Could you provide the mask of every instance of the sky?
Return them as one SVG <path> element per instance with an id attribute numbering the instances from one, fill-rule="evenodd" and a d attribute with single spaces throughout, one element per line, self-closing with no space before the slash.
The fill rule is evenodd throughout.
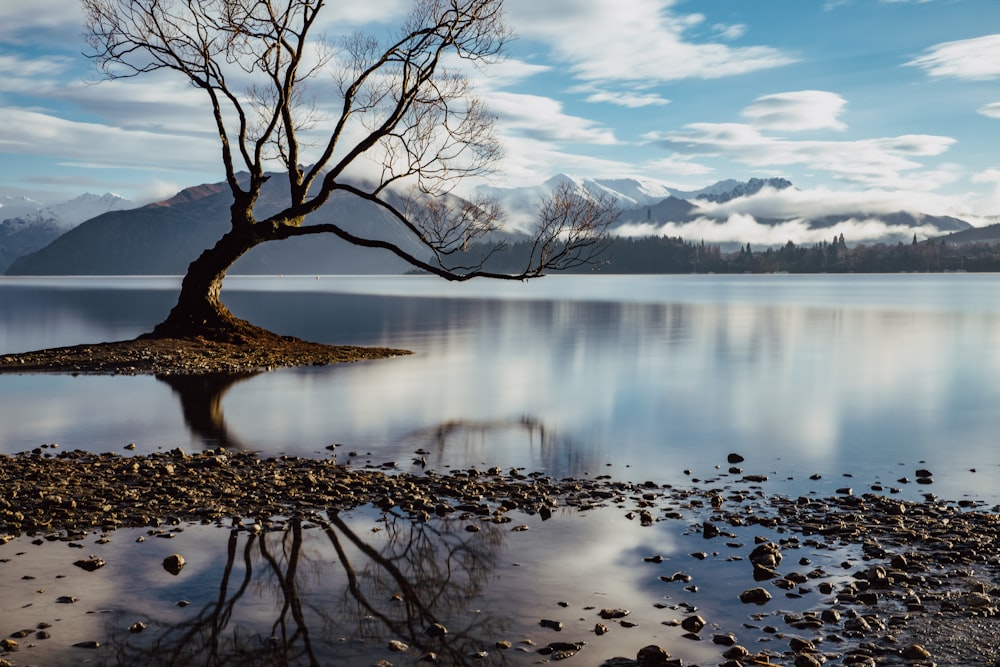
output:
<path id="1" fill-rule="evenodd" d="M 505 61 L 476 74 L 477 89 L 497 118 L 507 157 L 492 184 L 511 187 L 535 185 L 559 173 L 598 178 L 640 177 L 690 191 L 727 178 L 784 177 L 795 183 L 795 191 L 760 198 L 758 213 L 852 207 L 858 210 L 911 210 L 956 216 L 981 225 L 1000 215 L 1000 1 L 985 0 L 505 0 L 507 22 L 516 35 Z M 86 192 L 112 192 L 141 203 L 168 197 L 187 186 L 222 180 L 219 147 L 201 94 L 174 75 L 99 82 L 82 36 L 82 13 L 75 0 L 34 0 L 29 3 L 0 2 L 0 195 L 25 195 L 44 202 L 62 201 Z M 369 0 L 363 3 L 332 2 L 326 28 L 329 37 L 364 30 L 381 31 L 405 17 L 408 0 Z"/>

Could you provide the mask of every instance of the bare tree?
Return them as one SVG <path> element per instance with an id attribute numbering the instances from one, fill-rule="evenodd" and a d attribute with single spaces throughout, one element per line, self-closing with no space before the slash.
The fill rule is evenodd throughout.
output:
<path id="1" fill-rule="evenodd" d="M 189 265 L 176 306 L 151 337 L 205 336 L 250 341 L 266 332 L 234 317 L 219 299 L 223 279 L 233 263 L 256 245 L 302 235 L 331 234 L 358 246 L 387 250 L 418 268 L 453 281 L 484 277 L 520 280 L 588 261 L 601 247 L 612 206 L 560 192 L 546 205 L 533 242 L 531 260 L 520 272 L 509 274 L 487 271 L 484 258 L 470 263 L 465 249 L 502 228 L 503 216 L 497 203 L 454 197 L 454 189 L 462 180 L 496 171 L 503 152 L 495 132 L 495 119 L 474 92 L 461 67 L 482 67 L 501 58 L 511 35 L 503 21 L 502 0 L 415 0 L 410 14 L 395 35 L 384 40 L 360 33 L 333 45 L 319 34 L 328 3 L 323 0 L 81 0 L 86 12 L 86 31 L 94 59 L 107 79 L 130 78 L 161 70 L 173 70 L 207 95 L 232 198 L 230 230 Z M 335 223 L 305 225 L 305 221 L 336 194 L 357 196 L 384 210 L 393 224 L 402 225 L 427 253 L 410 252 L 372 230 L 361 235 Z M 287 179 L 287 206 L 260 218 L 254 210 L 270 172 Z M 324 115 L 318 102 L 319 87 L 332 81 L 336 90 L 323 99 L 338 110 Z M 375 178 L 358 178 L 358 165 L 374 168 Z"/>

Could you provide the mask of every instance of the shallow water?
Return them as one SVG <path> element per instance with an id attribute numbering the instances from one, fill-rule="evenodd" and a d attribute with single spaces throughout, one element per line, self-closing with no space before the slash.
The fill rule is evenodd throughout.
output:
<path id="1" fill-rule="evenodd" d="M 415 450 L 424 448 L 431 467 L 518 466 L 562 476 L 638 471 L 659 481 L 678 480 L 684 468 L 697 469 L 737 449 L 762 469 L 829 478 L 860 471 L 889 482 L 920 467 L 933 467 L 939 494 L 998 496 L 996 434 L 1000 428 L 1000 276 L 961 274 L 862 276 L 553 276 L 535 282 L 450 284 L 428 277 L 231 278 L 223 297 L 236 313 L 279 332 L 321 341 L 406 347 L 413 356 L 337 367 L 281 370 L 208 387 L 139 377 L 0 376 L 0 452 L 22 451 L 52 441 L 66 448 L 118 451 L 132 441 L 142 453 L 162 448 L 228 446 L 310 456 L 333 442 L 375 464 L 393 461 L 408 470 Z M 0 280 L 0 352 L 130 337 L 151 327 L 170 308 L 177 278 L 20 279 Z"/>
<path id="2" fill-rule="evenodd" d="M 832 494 L 839 488 L 896 487 L 900 498 L 971 496 L 1000 503 L 996 433 L 1000 432 L 1000 275 L 553 277 L 531 283 L 450 285 L 425 277 L 230 278 L 223 298 L 237 314 L 281 333 L 327 342 L 402 347 L 412 356 L 335 367 L 279 370 L 248 378 L 189 383 L 146 377 L 0 376 L 0 452 L 24 451 L 46 443 L 95 451 L 195 449 L 223 446 L 325 458 L 332 443 L 340 461 L 418 472 L 417 449 L 432 470 L 495 466 L 545 472 L 553 477 L 610 475 L 619 479 L 711 488 L 748 486 L 727 472 L 726 453 L 739 451 L 745 473 L 768 475 L 767 494 Z M 693 516 L 644 528 L 622 517 L 628 508 L 615 506 L 589 512 L 515 518 L 528 532 L 492 525 L 470 534 L 461 522 L 417 526 L 362 510 L 349 514 L 333 539 L 320 527 L 235 537 L 229 577 L 230 532 L 213 526 L 186 526 L 171 539 L 118 530 L 105 545 L 93 534 L 77 541 L 83 548 L 22 537 L 0 547 L 0 634 L 51 622 L 51 640 L 22 639 L 18 661 L 46 664 L 136 664 L 163 655 L 209 663 L 212 650 L 250 664 L 317 664 L 372 664 L 378 657 L 413 665 L 422 650 L 436 649 L 422 633 L 429 612 L 450 628 L 455 651 L 487 650 L 486 664 L 532 664 L 547 641 L 588 641 L 576 664 L 593 664 L 655 642 L 689 662 L 717 660 L 720 648 L 682 638 L 683 630 L 662 623 L 688 614 L 683 601 L 748 645 L 766 639 L 748 608 L 734 600 L 747 583 L 745 558 L 761 528 L 741 529 L 734 540 L 705 542 Z M 155 325 L 171 306 L 178 278 L 14 279 L 0 279 L 0 353 L 130 337 Z M 597 609 L 629 607 L 635 628 L 617 626 L 600 638 L 592 633 Z M 182 552 L 190 563 L 176 578 L 159 567 L 165 554 Z M 761 611 L 808 608 L 818 597 L 783 598 Z M 696 592 L 657 578 L 680 569 L 692 574 Z M 109 565 L 89 574 L 71 564 L 93 552 Z M 933 486 L 897 482 L 919 468 L 934 471 Z M 844 554 L 802 550 L 815 563 L 837 564 Z M 564 621 L 561 634 L 537 627 L 541 617 Z M 413 648 L 391 655 L 385 643 L 395 637 Z M 295 596 L 280 584 L 295 564 Z M 92 638 L 105 645 L 97 651 L 71 647 Z M 143 634 L 126 632 L 137 619 L 150 624 Z M 54 602 L 59 594 L 79 597 L 73 606 Z M 492 648 L 499 638 L 514 642 L 509 652 Z M 668 557 L 661 565 L 642 562 L 653 553 Z M 452 564 L 443 586 L 438 563 Z M 360 588 L 352 591 L 348 571 L 357 574 Z"/>

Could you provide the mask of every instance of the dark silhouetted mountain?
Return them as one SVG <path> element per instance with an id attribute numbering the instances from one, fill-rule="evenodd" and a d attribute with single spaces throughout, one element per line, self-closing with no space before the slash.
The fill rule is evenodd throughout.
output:
<path id="1" fill-rule="evenodd" d="M 956 245 L 971 243 L 991 243 L 1000 242 L 1000 223 L 981 227 L 966 228 L 947 235 L 941 238 L 947 243 Z"/>
<path id="2" fill-rule="evenodd" d="M 177 275 L 185 273 L 190 262 L 228 230 L 231 195 L 226 184 L 210 184 L 190 188 L 167 200 L 131 210 L 104 213 L 67 232 L 40 250 L 17 259 L 6 272 L 11 275 Z M 410 266 L 387 251 L 357 247 L 326 233 L 264 244 L 250 251 L 233 266 L 232 273 L 275 274 L 402 273 Z M 338 193 L 322 208 L 310 217 L 307 224 L 337 223 L 357 235 L 379 238 L 396 243 L 409 252 L 420 255 L 421 247 L 408 231 L 377 206 L 351 195 Z M 258 213 L 262 217 L 280 209 L 284 201 L 281 179 L 271 178 L 258 203 Z"/>
<path id="3" fill-rule="evenodd" d="M 60 236 L 64 231 L 55 220 L 40 218 L 36 216 L 29 218 L 13 218 L 0 221 L 0 273 L 5 272 L 15 260 L 23 255 L 33 252 L 47 245 Z"/>

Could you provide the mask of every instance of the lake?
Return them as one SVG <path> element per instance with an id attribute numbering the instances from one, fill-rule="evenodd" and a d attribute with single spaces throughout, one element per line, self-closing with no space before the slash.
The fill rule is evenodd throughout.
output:
<path id="1" fill-rule="evenodd" d="M 325 457 L 334 443 L 338 461 L 414 472 L 419 449 L 429 470 L 518 467 L 560 478 L 608 475 L 625 480 L 680 485 L 725 474 L 727 453 L 739 452 L 746 471 L 769 476 L 769 493 L 831 494 L 848 483 L 861 492 L 874 483 L 897 487 L 900 498 L 920 498 L 929 490 L 944 498 L 1000 502 L 1000 409 L 1000 276 L 989 274 L 900 275 L 554 276 L 526 283 L 475 282 L 455 285 L 427 276 L 228 277 L 222 298 L 235 314 L 280 333 L 328 343 L 387 346 L 412 350 L 410 356 L 332 367 L 277 370 L 248 377 L 192 382 L 169 378 L 108 376 L 0 375 L 0 453 L 14 453 L 57 442 L 62 449 L 147 453 L 163 449 L 243 448 L 268 454 Z M 643 532 L 613 510 L 560 519 L 516 538 L 498 534 L 463 572 L 465 585 L 439 602 L 472 635 L 530 632 L 511 615 L 552 616 L 566 596 L 573 607 L 634 605 L 649 611 L 650 583 L 634 572 L 636 553 L 688 553 L 686 525 Z M 0 353 L 133 337 L 157 324 L 173 304 L 180 278 L 0 278 Z M 220 576 L 236 571 L 273 582 L 232 607 L 223 628 L 209 643 L 241 626 L 269 648 L 279 636 L 272 611 L 282 591 L 262 554 L 243 559 L 219 529 L 190 528 L 182 533 L 189 553 L 215 554 L 179 579 L 164 580 L 153 571 L 124 583 L 125 564 L 93 573 L 72 573 L 107 619 L 159 618 L 161 641 L 183 649 L 190 615 L 172 605 L 182 595 L 205 615 L 219 597 Z M 341 664 L 372 664 L 387 633 L 370 607 L 359 615 L 372 620 L 348 627 L 335 621 L 359 603 L 345 594 L 343 572 L 309 593 L 313 601 L 336 599 L 347 607 L 301 623 L 314 629 L 312 647 L 285 659 L 288 664 L 311 664 L 336 655 Z M 300 540 L 318 583 L 338 560 L 330 534 L 361 535 L 383 556 L 413 549 L 412 527 L 390 519 L 372 534 L 378 513 L 358 511 L 330 530 L 283 531 L 281 540 Z M 719 654 L 675 635 L 659 620 L 648 621 L 649 635 L 634 630 L 602 636 L 601 659 L 626 654 L 652 640 L 693 661 Z M 683 567 L 717 581 L 696 596 L 703 609 L 738 626 L 748 612 L 726 603 L 737 583 L 720 569 L 723 555 Z M 0 554 L 40 552 L 30 565 L 50 581 L 64 553 L 19 539 L 0 548 Z M 445 529 L 427 544 L 427 562 L 446 559 L 471 537 Z M 79 652 L 39 642 L 32 659 L 76 664 Z M 108 562 L 136 558 L 131 538 L 104 545 Z M 39 585 L 11 568 L 15 558 L 0 567 L 0 579 L 26 591 Z M 81 637 L 118 636 L 91 617 L 71 625 Z M 0 610 L 1 634 L 24 612 L 13 594 Z M 150 539 L 142 557 L 155 562 L 177 544 Z M 933 487 L 904 483 L 919 467 L 934 471 Z M 512 651 L 482 659 L 517 662 Z M 279 643 L 303 650 L 301 636 Z M 468 620 L 470 605 L 478 609 L 477 624 Z"/>

